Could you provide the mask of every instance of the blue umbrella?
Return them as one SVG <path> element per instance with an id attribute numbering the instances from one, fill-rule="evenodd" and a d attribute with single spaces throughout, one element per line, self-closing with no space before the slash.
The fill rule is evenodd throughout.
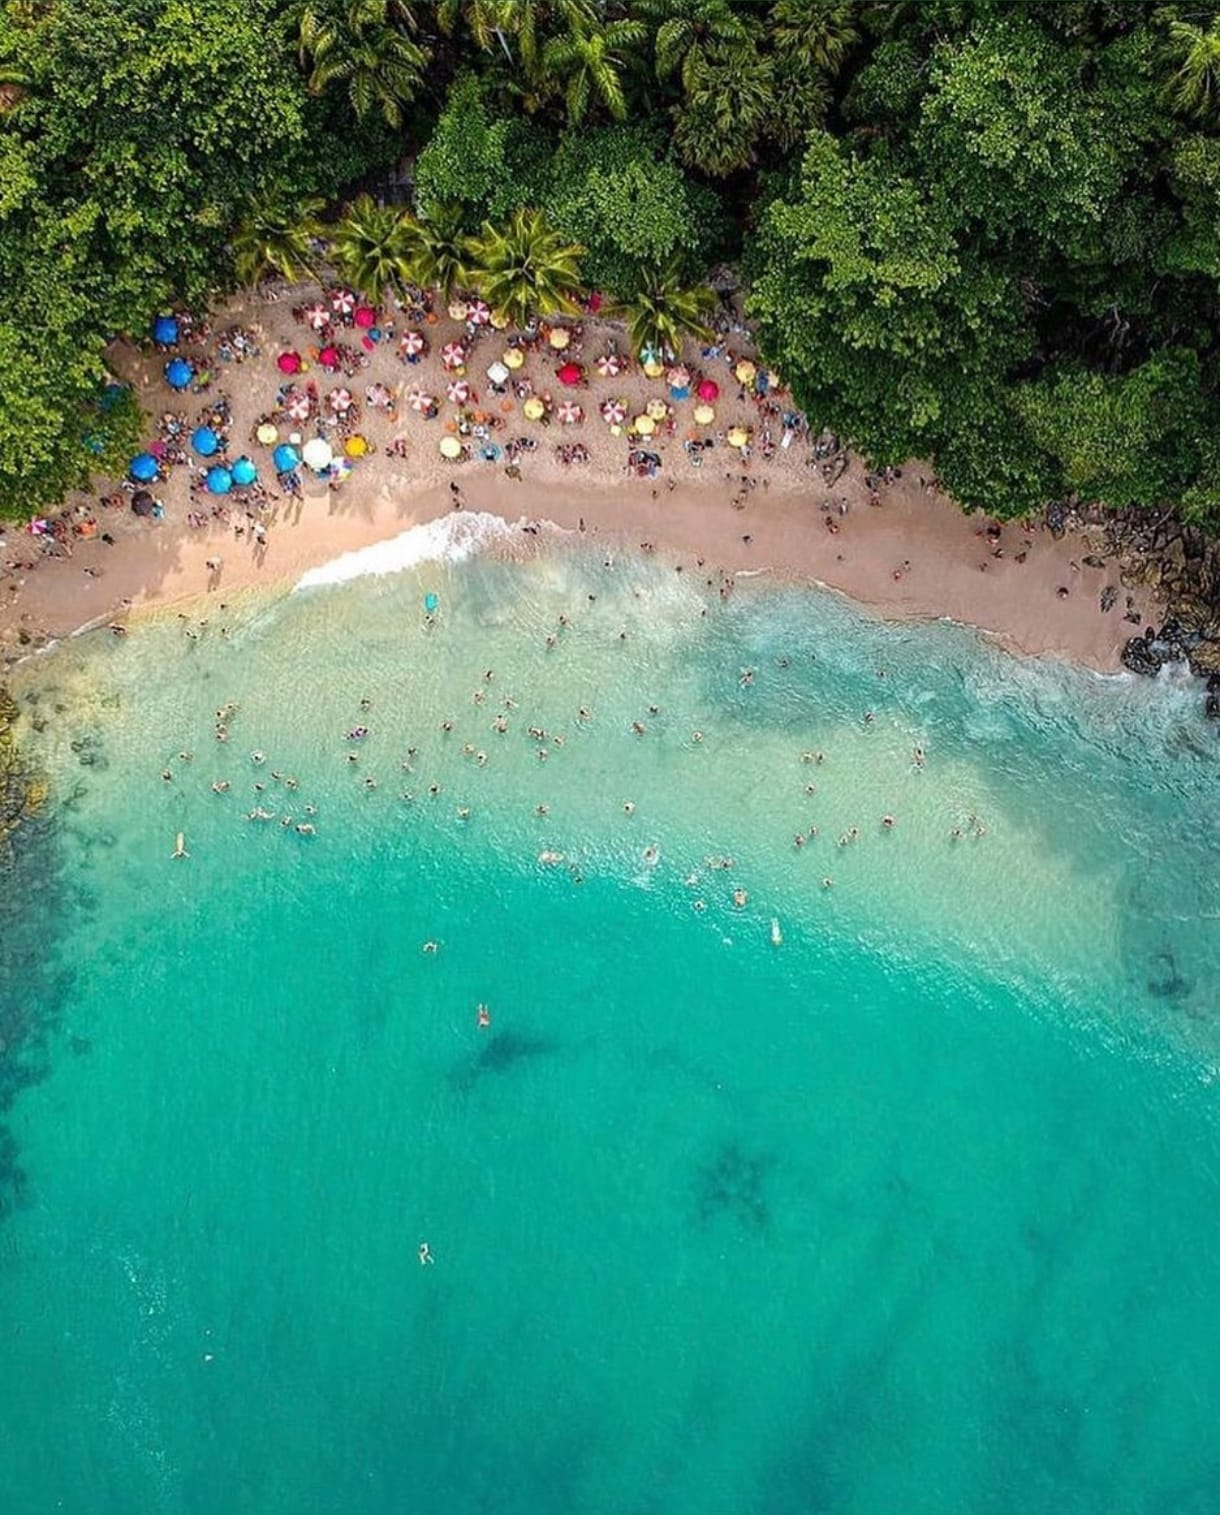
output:
<path id="1" fill-rule="evenodd" d="M 229 493 L 233 486 L 233 476 L 228 469 L 221 466 L 216 466 L 209 469 L 206 478 L 206 484 L 208 491 L 214 494 L 223 495 Z"/>
<path id="2" fill-rule="evenodd" d="M 176 390 L 185 390 L 191 382 L 194 375 L 193 367 L 187 360 L 181 357 L 175 357 L 166 364 L 164 370 L 164 375 L 170 386 Z"/>
<path id="3" fill-rule="evenodd" d="M 143 452 L 133 458 L 129 465 L 129 471 L 131 476 L 135 481 L 145 483 L 155 480 L 158 476 L 159 468 L 157 460 L 151 453 Z"/>
<path id="4" fill-rule="evenodd" d="M 179 323 L 175 317 L 168 315 L 160 315 L 155 318 L 153 325 L 153 341 L 162 345 L 171 345 L 177 341 L 179 336 Z"/>
<path id="5" fill-rule="evenodd" d="M 300 457 L 296 449 L 290 445 L 285 443 L 277 446 L 273 454 L 273 463 L 277 473 L 286 472 L 297 466 L 300 461 Z"/>
<path id="6" fill-rule="evenodd" d="M 216 454 L 220 449 L 220 439 L 215 431 L 209 426 L 201 426 L 192 434 L 191 445 L 200 456 L 210 457 Z"/>
<path id="7" fill-rule="evenodd" d="M 234 483 L 240 486 L 247 486 L 254 483 L 258 477 L 257 468 L 249 458 L 243 456 L 234 462 L 231 470 Z"/>

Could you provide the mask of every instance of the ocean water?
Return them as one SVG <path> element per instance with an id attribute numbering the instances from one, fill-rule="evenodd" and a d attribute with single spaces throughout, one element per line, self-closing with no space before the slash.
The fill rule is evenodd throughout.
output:
<path id="1" fill-rule="evenodd" d="M 959 627 L 882 625 L 829 594 L 750 584 L 729 601 L 667 564 L 556 545 L 521 563 L 477 549 L 488 524 L 459 517 L 312 576 L 291 595 L 253 597 L 71 641 L 20 673 L 25 750 L 50 773 L 53 798 L 19 875 L 9 864 L 0 993 L 31 1034 L 8 1058 L 0 1184 L 0 1506 L 14 1515 L 370 1515 L 417 1509 L 460 1515 L 952 1515 L 980 1512 L 1212 1515 L 1220 1505 L 1219 1093 L 1220 746 L 1191 689 L 1012 659 Z M 233 702 L 227 743 L 215 739 L 216 711 Z"/>

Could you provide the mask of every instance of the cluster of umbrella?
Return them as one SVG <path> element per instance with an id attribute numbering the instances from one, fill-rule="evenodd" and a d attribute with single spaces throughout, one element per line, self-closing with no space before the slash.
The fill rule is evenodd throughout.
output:
<path id="1" fill-rule="evenodd" d="M 468 322 L 476 327 L 490 324 L 493 320 L 493 313 L 490 307 L 484 300 L 477 298 L 469 301 L 455 300 L 448 308 L 449 315 L 455 320 Z"/>

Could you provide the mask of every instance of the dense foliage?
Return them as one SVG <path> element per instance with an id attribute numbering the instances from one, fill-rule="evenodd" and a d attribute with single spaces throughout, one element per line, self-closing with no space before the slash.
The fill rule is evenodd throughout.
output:
<path id="1" fill-rule="evenodd" d="M 1220 267 L 1220 4 L 1093 0 L 220 0 L 9 0 L 0 17 L 0 511 L 18 513 L 54 499 L 131 443 L 131 407 L 104 398 L 106 343 L 117 334 L 146 335 L 151 315 L 175 301 L 198 305 L 224 286 L 317 268 L 324 238 L 328 263 L 374 294 L 413 280 L 477 286 L 515 312 L 567 306 L 577 280 L 608 295 L 642 341 L 699 329 L 709 314 L 704 281 L 713 262 L 739 263 L 764 350 L 810 414 L 881 463 L 925 456 L 961 501 L 1011 515 L 1069 493 L 1118 505 L 1180 504 L 1193 518 L 1220 526 L 1220 387 L 1216 345 Z M 413 179 L 413 204 L 385 203 L 394 164 Z"/>

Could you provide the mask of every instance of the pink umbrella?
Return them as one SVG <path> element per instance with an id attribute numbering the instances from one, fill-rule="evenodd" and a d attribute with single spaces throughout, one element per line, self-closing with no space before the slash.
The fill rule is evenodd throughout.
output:
<path id="1" fill-rule="evenodd" d="M 615 377 L 620 373 L 622 365 L 620 356 L 616 353 L 608 353 L 603 355 L 596 360 L 596 366 L 599 374 L 605 377 Z"/>
<path id="2" fill-rule="evenodd" d="M 350 409 L 353 403 L 353 397 L 351 391 L 344 386 L 331 391 L 328 397 L 328 402 L 333 410 L 337 413 L 344 413 Z"/>
<path id="3" fill-rule="evenodd" d="M 572 387 L 580 384 L 583 378 L 583 368 L 575 362 L 567 362 L 557 370 L 557 377 L 565 386 Z"/>
<path id="4" fill-rule="evenodd" d="M 300 372 L 302 364 L 300 354 L 294 350 L 290 350 L 281 353 L 276 360 L 277 366 L 280 372 L 286 375 L 293 375 Z"/>
<path id="5" fill-rule="evenodd" d="M 709 403 L 714 402 L 719 396 L 719 386 L 715 381 L 709 378 L 703 378 L 697 386 L 697 394 L 700 399 Z"/>
<path id="6" fill-rule="evenodd" d="M 690 382 L 690 372 L 684 365 L 675 365 L 667 371 L 667 381 L 670 387 L 679 389 L 687 387 Z"/>
<path id="7" fill-rule="evenodd" d="M 626 417 L 626 408 L 623 402 L 618 399 L 611 398 L 603 402 L 600 408 L 602 416 L 609 424 L 614 425 L 622 424 Z"/>
<path id="8" fill-rule="evenodd" d="M 376 325 L 377 314 L 374 308 L 368 305 L 362 304 L 355 309 L 354 316 L 354 323 L 359 328 L 367 330 Z"/>
<path id="9" fill-rule="evenodd" d="M 389 409 L 392 404 L 392 395 L 388 388 L 382 383 L 376 383 L 366 388 L 366 402 L 372 407 Z"/>
<path id="10" fill-rule="evenodd" d="M 340 368 L 340 356 L 336 346 L 328 345 L 321 349 L 318 356 L 319 363 L 330 372 Z"/>
<path id="11" fill-rule="evenodd" d="M 560 403 L 556 411 L 556 416 L 561 423 L 567 425 L 578 424 L 584 420 L 584 412 L 581 406 L 573 401 L 567 400 Z"/>
<path id="12" fill-rule="evenodd" d="M 486 325 L 491 320 L 491 311 L 489 305 L 481 299 L 477 299 L 469 304 L 467 310 L 467 318 L 473 325 Z"/>
<path id="13" fill-rule="evenodd" d="M 455 341 L 446 344 L 442 351 L 442 363 L 448 369 L 457 369 L 464 366 L 466 357 L 465 346 L 460 342 Z"/>
<path id="14" fill-rule="evenodd" d="M 420 332 L 414 330 L 410 330 L 405 333 L 400 342 L 400 351 L 407 356 L 416 356 L 423 353 L 426 349 L 426 340 Z"/>
<path id="15" fill-rule="evenodd" d="M 356 308 L 356 297 L 351 290 L 344 288 L 337 288 L 331 294 L 331 304 L 333 311 L 341 315 L 351 314 Z"/>
<path id="16" fill-rule="evenodd" d="M 470 385 L 464 380 L 456 380 L 449 383 L 446 390 L 448 401 L 455 403 L 465 403 L 470 397 Z"/>
<path id="17" fill-rule="evenodd" d="M 309 396 L 305 392 L 297 390 L 291 393 L 285 399 L 284 408 L 285 412 L 293 421 L 304 421 L 309 418 L 311 411 L 311 404 Z"/>
<path id="18" fill-rule="evenodd" d="M 408 403 L 413 410 L 421 413 L 431 408 L 436 404 L 434 397 L 417 388 L 411 391 L 408 396 Z"/>
<path id="19" fill-rule="evenodd" d="M 315 301 L 305 308 L 304 314 L 306 322 L 315 332 L 319 331 L 328 324 L 330 315 L 328 308 L 320 301 Z"/>

